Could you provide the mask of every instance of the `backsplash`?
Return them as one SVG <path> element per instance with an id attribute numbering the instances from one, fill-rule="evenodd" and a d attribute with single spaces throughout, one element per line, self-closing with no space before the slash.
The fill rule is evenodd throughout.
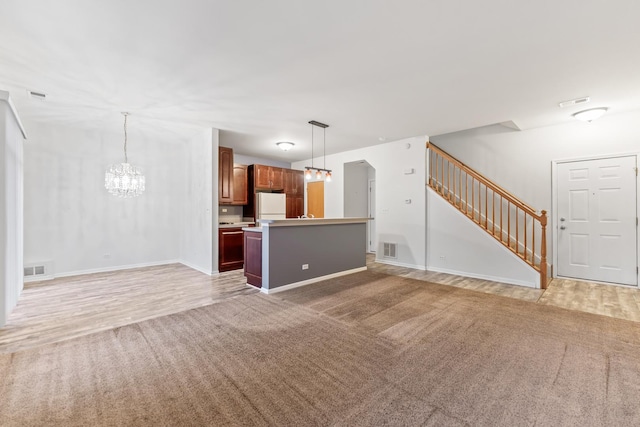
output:
<path id="1" fill-rule="evenodd" d="M 219 222 L 241 222 L 243 218 L 243 206 L 219 206 Z"/>

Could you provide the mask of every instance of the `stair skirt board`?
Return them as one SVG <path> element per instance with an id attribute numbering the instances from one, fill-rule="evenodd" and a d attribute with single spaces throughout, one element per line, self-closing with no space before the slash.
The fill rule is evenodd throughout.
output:
<path id="1" fill-rule="evenodd" d="M 495 224 L 495 233 L 494 230 L 494 221 L 490 218 L 486 218 L 484 214 L 477 209 L 471 210 L 468 212 L 462 210 L 454 204 L 454 201 L 459 205 L 465 203 L 465 200 L 459 196 L 451 193 L 451 197 L 455 200 L 453 201 L 447 197 L 448 189 L 444 189 L 445 194 L 442 194 L 432 187 L 428 186 L 440 197 L 459 212 L 475 223 L 488 234 L 493 236 L 498 241 L 507 247 L 506 241 L 509 236 L 506 230 L 500 228 L 500 224 Z M 525 252 L 524 243 L 521 238 L 517 243 L 518 248 L 517 251 L 520 257 Z M 516 239 L 511 237 L 508 247 L 515 253 L 514 247 L 516 243 Z M 534 265 L 538 267 L 540 264 L 540 254 L 534 254 Z M 531 249 L 527 247 L 526 254 L 527 259 L 530 260 L 532 255 Z M 539 242 L 541 237 L 538 235 L 535 242 Z M 530 221 L 526 226 L 530 229 L 531 225 Z M 442 187 L 438 183 L 436 187 Z M 480 223 L 475 219 L 479 218 Z M 486 229 L 484 225 L 486 219 Z M 470 216 L 469 212 L 473 213 Z"/>
<path id="2" fill-rule="evenodd" d="M 533 288 L 540 288 L 540 273 L 513 251 L 494 237 L 483 228 L 469 221 L 469 217 L 462 212 L 430 187 L 426 187 L 430 190 L 427 195 L 427 224 L 439 224 L 439 226 L 428 226 L 427 239 L 427 270 L 511 284 Z M 441 230 L 455 229 L 464 239 L 451 240 L 446 231 Z"/>

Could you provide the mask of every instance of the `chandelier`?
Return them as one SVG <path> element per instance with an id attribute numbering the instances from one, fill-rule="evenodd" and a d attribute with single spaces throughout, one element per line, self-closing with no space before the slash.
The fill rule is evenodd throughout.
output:
<path id="1" fill-rule="evenodd" d="M 329 125 L 313 120 L 307 122 L 312 125 L 311 130 L 312 153 L 311 160 L 313 165 L 305 167 L 305 173 L 304 175 L 306 180 L 310 180 L 312 176 L 312 170 L 316 170 L 315 176 L 317 180 L 322 180 L 322 172 L 326 172 L 325 179 L 327 182 L 331 182 L 331 170 L 326 169 L 326 129 Z M 314 161 L 313 150 L 314 145 L 313 140 L 313 129 L 314 125 L 323 129 L 323 153 L 324 159 L 323 164 L 324 168 L 318 168 L 313 166 Z"/>
<path id="2" fill-rule="evenodd" d="M 124 119 L 124 151 L 125 159 L 124 163 L 113 164 L 108 167 L 105 173 L 105 187 L 109 193 L 119 197 L 126 198 L 136 197 L 142 194 L 145 190 L 145 177 L 142 169 L 128 163 L 127 152 L 127 117 L 129 113 L 123 111 Z"/>

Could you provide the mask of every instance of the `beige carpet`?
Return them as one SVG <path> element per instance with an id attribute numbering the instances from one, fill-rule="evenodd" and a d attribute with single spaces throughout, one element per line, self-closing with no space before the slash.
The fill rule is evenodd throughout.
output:
<path id="1" fill-rule="evenodd" d="M 367 426 L 392 425 L 640 425 L 640 324 L 587 314 L 398 277 L 365 272 L 269 296 L 261 295 L 240 296 L 221 303 L 27 351 L 0 356 L 0 426 L 59 425 L 267 425 L 290 426 L 329 425 Z"/>

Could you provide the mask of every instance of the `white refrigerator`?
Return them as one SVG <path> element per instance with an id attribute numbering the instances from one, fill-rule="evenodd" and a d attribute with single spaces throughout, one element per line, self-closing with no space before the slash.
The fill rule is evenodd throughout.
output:
<path id="1" fill-rule="evenodd" d="M 283 193 L 256 193 L 256 219 L 286 219 L 286 195 Z"/>

